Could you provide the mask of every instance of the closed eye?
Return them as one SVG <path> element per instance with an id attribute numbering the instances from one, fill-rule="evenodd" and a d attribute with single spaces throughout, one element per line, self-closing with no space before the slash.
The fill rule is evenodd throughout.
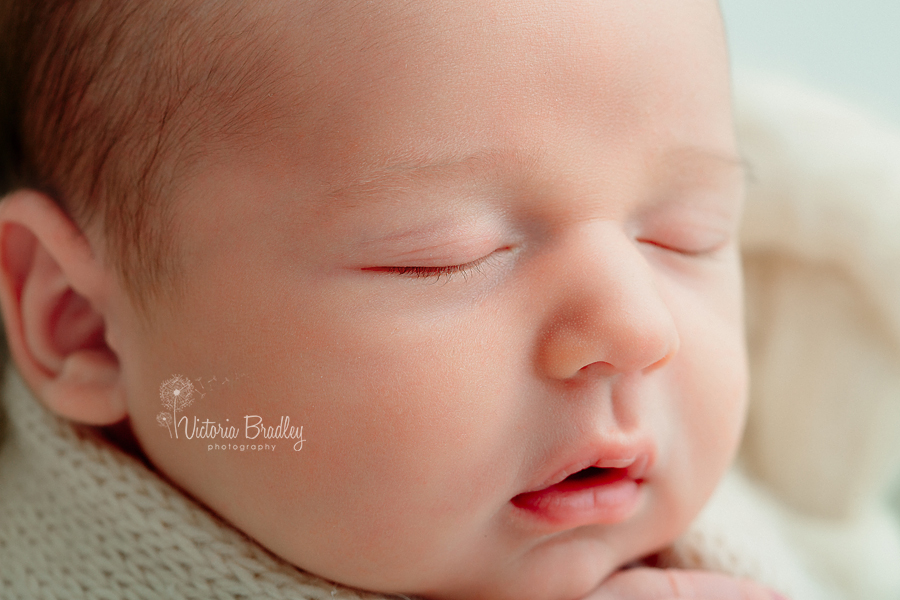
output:
<path id="1" fill-rule="evenodd" d="M 405 277 L 420 279 L 449 280 L 457 275 L 467 279 L 472 275 L 482 273 L 484 268 L 489 265 L 499 252 L 510 249 L 508 247 L 499 249 L 489 254 L 470 262 L 455 265 L 435 266 L 421 266 L 417 265 L 399 266 L 383 266 L 362 268 L 366 271 L 382 272 Z"/>
<path id="2" fill-rule="evenodd" d="M 703 257 L 713 255 L 726 246 L 730 240 L 726 239 L 722 240 L 718 240 L 713 244 L 698 245 L 678 244 L 673 244 L 645 238 L 637 238 L 637 242 L 653 246 L 662 250 L 689 257 Z"/>

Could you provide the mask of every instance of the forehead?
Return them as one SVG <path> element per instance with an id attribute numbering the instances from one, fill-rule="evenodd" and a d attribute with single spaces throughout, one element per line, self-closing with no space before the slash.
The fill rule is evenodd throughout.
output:
<path id="1" fill-rule="evenodd" d="M 727 59 L 717 4 L 710 0 L 667 2 L 605 0 L 568 2 L 436 0 L 419 2 L 342 2 L 283 6 L 280 17 L 285 60 L 293 61 L 295 76 L 283 80 L 285 127 L 280 130 L 283 149 L 329 180 L 359 181 L 370 171 L 453 162 L 475 154 L 496 155 L 537 151 L 537 147 L 601 143 L 619 149 L 642 142 L 643 134 L 674 146 L 709 146 L 721 151 L 730 130 Z"/>
<path id="2" fill-rule="evenodd" d="M 526 198 L 579 197 L 619 212 L 632 210 L 625 204 L 653 187 L 660 189 L 725 170 L 737 175 L 727 60 L 720 16 L 714 0 L 651 1 L 647 0 L 575 0 L 562 4 L 545 0 L 329 2 L 279 4 L 271 35 L 286 74 L 276 86 L 259 89 L 276 104 L 260 135 L 229 146 L 180 194 L 187 216 L 199 211 L 207 221 L 211 204 L 221 216 L 232 213 L 248 223 L 261 218 L 260 207 L 278 218 L 265 229 L 286 227 L 287 238 L 297 237 L 289 222 L 340 223 L 349 206 L 406 219 L 410 207 L 427 204 L 445 211 L 498 197 L 501 204 Z"/>

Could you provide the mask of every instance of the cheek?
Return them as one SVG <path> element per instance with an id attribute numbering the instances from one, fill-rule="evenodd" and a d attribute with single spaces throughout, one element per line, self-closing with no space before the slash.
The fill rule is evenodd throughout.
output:
<path id="1" fill-rule="evenodd" d="M 390 322 L 381 321 L 378 327 L 367 319 L 351 329 L 363 333 L 343 347 L 353 355 L 367 359 L 329 363 L 331 388 L 326 395 L 344 406 L 323 416 L 337 428 L 352 414 L 350 426 L 358 440 L 366 440 L 364 450 L 356 440 L 358 453 L 373 463 L 373 477 L 385 477 L 402 482 L 412 501 L 419 497 L 425 509 L 444 514 L 484 511 L 479 499 L 494 494 L 503 481 L 490 475 L 501 468 L 508 454 L 510 427 L 517 420 L 513 380 L 502 366 L 510 362 L 504 355 L 511 347 L 495 339 L 485 339 L 491 325 L 475 319 L 455 319 L 418 326 L 413 318 Z M 453 497 L 447 494 L 448 485 L 454 489 Z M 380 486 L 385 479 L 371 483 Z"/>
<path id="2" fill-rule="evenodd" d="M 265 303 L 230 302 L 205 308 L 225 315 L 241 304 L 262 307 L 236 321 L 218 317 L 215 330 L 187 320 L 181 326 L 185 342 L 160 371 L 175 369 L 206 374 L 241 373 L 240 387 L 206 404 L 202 412 L 214 420 L 243 419 L 244 414 L 257 414 L 275 425 L 284 414 L 303 427 L 304 441 L 302 452 L 279 451 L 268 455 L 208 455 L 203 447 L 190 456 L 168 453 L 168 439 L 161 439 L 159 461 L 175 480 L 239 527 L 291 561 L 327 576 L 334 564 L 344 565 L 347 547 L 354 546 L 360 554 L 359 569 L 365 569 L 367 556 L 390 573 L 389 556 L 433 558 L 435 539 L 446 549 L 470 537 L 508 500 L 505 490 L 515 469 L 511 464 L 517 409 L 513 401 L 516 380 L 501 366 L 510 363 L 509 348 L 492 322 L 474 312 L 425 321 L 409 311 L 372 311 L 335 302 L 298 307 L 299 302 L 269 301 Z M 297 540 L 305 539 L 316 554 L 309 554 Z M 396 570 L 409 571 L 407 563 Z"/>
<path id="3" fill-rule="evenodd" d="M 308 426 L 310 468 L 304 475 L 304 505 L 321 512 L 324 522 L 340 522 L 348 543 L 364 543 L 360 551 L 379 558 L 384 573 L 409 571 L 409 560 L 423 560 L 420 571 L 425 572 L 436 554 L 435 545 L 438 540 L 446 559 L 489 522 L 506 499 L 512 452 L 511 426 L 516 419 L 514 403 L 502 400 L 512 397 L 510 384 L 499 366 L 509 361 L 497 354 L 505 344 L 484 337 L 487 323 L 458 318 L 418 325 L 415 317 L 335 317 L 327 327 L 312 327 L 304 333 L 316 336 L 318 357 L 282 365 L 287 379 L 303 393 L 292 394 Z M 334 543 L 333 533 L 304 518 L 303 526 L 326 546 Z M 285 504 L 275 507 L 278 512 L 298 511 L 289 494 L 279 494 Z M 343 564 L 342 547 L 337 544 L 333 564 Z M 387 555 L 402 558 L 404 564 L 391 565 Z M 316 557 L 303 557 L 304 566 Z"/>
<path id="4" fill-rule="evenodd" d="M 733 262 L 710 287 L 690 288 L 671 286 L 665 289 L 679 328 L 680 348 L 659 384 L 674 393 L 667 394 L 673 401 L 666 411 L 657 411 L 657 427 L 664 432 L 665 446 L 660 453 L 664 458 L 665 480 L 660 489 L 661 504 L 686 527 L 709 497 L 735 455 L 744 425 L 747 400 L 748 372 L 743 323 L 739 268 Z"/>
<path id="5" fill-rule="evenodd" d="M 747 391 L 747 377 L 746 360 L 741 336 L 734 335 L 730 344 L 707 345 L 707 352 L 697 352 L 684 360 L 692 363 L 703 362 L 694 366 L 691 389 L 696 390 L 696 396 L 685 400 L 683 421 L 688 445 L 693 449 L 692 456 L 705 478 L 717 479 L 733 458 L 740 440 L 746 413 Z"/>
<path id="6" fill-rule="evenodd" d="M 139 354 L 140 377 L 134 377 L 132 418 L 139 441 L 158 468 L 200 501 L 281 556 L 322 575 L 370 581 L 377 573 L 365 573 L 369 559 L 391 573 L 390 557 L 432 557 L 434 533 L 464 523 L 466 491 L 450 496 L 448 486 L 488 486 L 469 475 L 485 472 L 480 460 L 492 456 L 490 406 L 484 407 L 479 394 L 498 394 L 501 390 L 481 388 L 487 376 L 479 347 L 464 344 L 465 332 L 449 326 L 437 329 L 438 338 L 407 328 L 405 322 L 365 318 L 334 304 L 332 310 L 298 308 L 298 302 L 243 302 L 241 298 L 216 297 L 184 310 L 186 317 L 165 330 L 176 334 L 157 335 Z M 159 410 L 158 385 L 174 373 L 222 381 L 227 376 L 238 384 L 208 392 L 180 414 L 220 422 L 242 422 L 245 415 L 257 415 L 276 426 L 281 416 L 289 416 L 292 424 L 303 426 L 304 447 L 296 453 L 286 441 L 278 441 L 274 453 L 208 452 L 206 441 L 174 439 L 154 421 Z M 349 549 L 359 554 L 358 573 L 332 572 L 335 565 L 345 565 Z M 241 306 L 254 306 L 254 312 L 243 311 L 241 319 L 228 318 Z"/>
<path id="7" fill-rule="evenodd" d="M 739 444 L 744 424 L 747 404 L 748 373 L 745 341 L 738 302 L 734 302 L 735 310 L 701 314 L 695 311 L 685 318 L 687 331 L 692 333 L 683 336 L 678 368 L 675 372 L 680 380 L 677 387 L 682 390 L 678 420 L 681 424 L 680 443 L 684 448 L 683 475 L 687 481 L 694 480 L 694 485 L 684 487 L 693 504 L 705 501 L 732 460 Z"/>

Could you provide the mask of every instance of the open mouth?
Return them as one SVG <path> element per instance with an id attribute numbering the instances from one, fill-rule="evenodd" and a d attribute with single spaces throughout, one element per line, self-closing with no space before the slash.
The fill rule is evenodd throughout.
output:
<path id="1" fill-rule="evenodd" d="M 564 492 L 572 492 L 592 487 L 611 484 L 622 480 L 628 478 L 628 469 L 622 468 L 603 468 L 591 466 L 576 472 L 570 475 L 561 481 L 546 488 L 537 491 L 537 493 L 553 491 Z M 529 494 L 521 494 L 515 498 L 521 496 L 526 496 Z"/>
<path id="2" fill-rule="evenodd" d="M 573 474 L 566 478 L 566 480 L 579 481 L 596 477 L 605 477 L 611 472 L 618 469 L 593 467 L 589 467 Z"/>
<path id="3" fill-rule="evenodd" d="M 605 468 L 592 466 L 580 470 L 553 484 L 538 490 L 522 493 L 512 498 L 511 502 L 516 507 L 545 520 L 569 526 L 593 523 L 616 523 L 628 517 L 636 507 L 639 490 L 644 480 L 629 476 L 629 468 Z"/>
<path id="4" fill-rule="evenodd" d="M 598 485 L 615 481 L 627 476 L 627 469 L 621 468 L 610 468 L 588 467 L 569 476 L 559 484 L 573 484 L 585 483 L 591 485 Z"/>

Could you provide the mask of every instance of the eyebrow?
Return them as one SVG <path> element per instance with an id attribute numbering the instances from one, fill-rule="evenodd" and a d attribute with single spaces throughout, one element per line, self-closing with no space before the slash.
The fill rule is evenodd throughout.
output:
<path id="1" fill-rule="evenodd" d="M 384 180 L 394 180 L 397 188 L 406 187 L 403 183 L 412 184 L 422 173 L 451 171 L 469 164 L 479 164 L 488 166 L 502 162 L 518 163 L 521 168 L 536 167 L 540 161 L 539 157 L 520 151 L 486 150 L 463 154 L 450 154 L 438 157 L 408 153 L 387 159 L 384 165 L 372 169 L 330 189 L 324 197 L 330 200 L 347 200 L 354 197 L 380 194 L 390 190 L 393 185 L 383 186 Z M 749 164 L 742 156 L 702 146 L 686 145 L 671 150 L 665 154 L 661 162 L 675 167 L 700 162 L 743 173 L 744 179 L 752 178 L 752 170 Z"/>
<path id="2" fill-rule="evenodd" d="M 325 195 L 329 198 L 338 198 L 345 195 L 351 195 L 366 188 L 386 179 L 398 179 L 413 182 L 417 177 L 430 172 L 441 173 L 464 167 L 468 165 L 487 167 L 504 163 L 517 163 L 523 167 L 533 166 L 540 162 L 538 158 L 525 152 L 487 149 L 466 153 L 449 153 L 441 155 L 433 154 L 398 153 L 386 159 L 382 165 L 368 170 L 361 174 L 348 177 L 350 181 L 337 185 Z"/>
<path id="3" fill-rule="evenodd" d="M 718 150 L 699 146 L 682 146 L 667 152 L 664 158 L 663 164 L 670 162 L 677 164 L 685 162 L 701 162 L 709 164 L 716 164 L 722 167 L 736 169 L 745 172 L 750 172 L 750 166 L 743 156 L 737 154 L 725 153 Z"/>

